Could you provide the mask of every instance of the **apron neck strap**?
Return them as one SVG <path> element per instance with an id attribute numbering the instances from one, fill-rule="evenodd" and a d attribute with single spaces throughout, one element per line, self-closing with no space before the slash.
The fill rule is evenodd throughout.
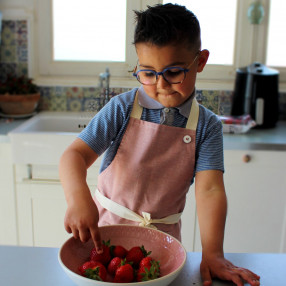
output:
<path id="1" fill-rule="evenodd" d="M 195 131 L 196 130 L 199 116 L 199 105 L 195 97 L 194 97 L 192 101 L 192 104 L 190 114 L 186 125 L 186 129 L 193 130 Z"/>
<path id="2" fill-rule="evenodd" d="M 196 130 L 199 116 L 199 106 L 197 100 L 194 98 L 193 97 L 192 104 L 190 114 L 186 125 L 186 129 L 192 130 Z M 140 106 L 138 99 L 138 89 L 135 96 L 135 97 L 131 114 L 131 117 L 135 118 L 140 120 L 141 118 L 142 113 L 143 109 L 142 106 Z"/>
<path id="3" fill-rule="evenodd" d="M 130 116 L 132 117 L 140 120 L 141 118 L 141 117 L 143 110 L 142 106 L 140 106 L 138 98 L 138 91 L 137 89 L 133 105 L 132 111 Z"/>

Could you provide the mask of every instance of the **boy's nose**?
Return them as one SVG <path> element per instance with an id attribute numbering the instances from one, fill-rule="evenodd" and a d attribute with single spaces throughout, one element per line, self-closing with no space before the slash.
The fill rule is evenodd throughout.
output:
<path id="1" fill-rule="evenodd" d="M 159 75 L 157 81 L 157 88 L 163 88 L 170 85 L 163 77 L 162 75 Z"/>

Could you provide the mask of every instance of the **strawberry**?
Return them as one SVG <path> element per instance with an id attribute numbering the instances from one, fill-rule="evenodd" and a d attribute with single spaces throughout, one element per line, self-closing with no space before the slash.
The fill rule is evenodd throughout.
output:
<path id="1" fill-rule="evenodd" d="M 112 275 L 114 275 L 117 269 L 121 264 L 122 259 L 119 257 L 114 257 L 110 262 L 108 265 L 108 269 L 107 267 L 108 272 Z"/>
<path id="2" fill-rule="evenodd" d="M 122 246 L 121 245 L 117 245 L 115 246 L 111 246 L 110 249 L 112 256 L 115 257 L 125 258 L 127 254 L 127 250 Z"/>
<path id="3" fill-rule="evenodd" d="M 151 264 L 153 260 L 154 259 L 150 256 L 146 256 L 148 257 L 145 257 L 141 260 L 139 264 L 139 268 L 143 268 L 143 270 L 145 266 L 147 268 L 150 269 L 150 268 L 152 264 Z"/>
<path id="4" fill-rule="evenodd" d="M 105 281 L 107 276 L 107 271 L 104 265 L 99 262 L 94 261 L 90 261 L 83 264 L 82 267 L 80 267 L 83 272 L 82 275 L 88 278 L 95 280 L 101 281 Z"/>
<path id="5" fill-rule="evenodd" d="M 126 256 L 126 261 L 128 262 L 132 262 L 134 267 L 138 267 L 141 260 L 145 257 L 146 257 L 151 254 L 151 252 L 147 252 L 144 247 L 143 244 L 141 247 L 137 246 L 134 247 L 129 250 Z"/>
<path id="6" fill-rule="evenodd" d="M 160 275 L 160 267 L 159 262 L 154 260 L 150 257 L 146 257 L 141 260 L 138 272 L 137 271 L 136 279 L 138 282 L 145 281 L 153 280 L 159 277 Z"/>
<path id="7" fill-rule="evenodd" d="M 106 241 L 103 241 L 102 248 L 103 248 L 103 252 L 102 253 L 98 253 L 95 248 L 92 249 L 90 255 L 90 260 L 101 262 L 103 265 L 107 265 L 111 259 L 111 256 L 109 247 L 110 241 L 104 242 Z"/>
<path id="8" fill-rule="evenodd" d="M 118 283 L 129 283 L 133 281 L 134 277 L 134 271 L 133 267 L 129 264 L 128 263 L 126 264 L 124 259 L 121 263 L 121 264 L 117 269 L 115 273 L 115 276 L 113 282 Z"/>
<path id="9" fill-rule="evenodd" d="M 84 275 L 85 270 L 89 268 L 91 268 L 95 266 L 96 266 L 96 262 L 94 261 L 88 261 L 86 262 L 78 268 L 81 274 Z"/>

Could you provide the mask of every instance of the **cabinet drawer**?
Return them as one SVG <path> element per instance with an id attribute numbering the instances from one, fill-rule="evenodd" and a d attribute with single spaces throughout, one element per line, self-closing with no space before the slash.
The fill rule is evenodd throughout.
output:
<path id="1" fill-rule="evenodd" d="M 39 165 L 33 164 L 29 165 L 25 164 L 18 164 L 14 166 L 15 170 L 15 174 L 16 182 L 19 183 L 27 182 L 34 183 L 60 183 L 58 166 L 54 165 Z M 87 180 L 88 184 L 92 184 L 93 185 L 97 184 L 97 179 L 99 172 L 102 156 L 87 170 Z"/>
<path id="2" fill-rule="evenodd" d="M 277 167 L 281 166 L 285 167 L 286 165 L 286 152 L 266 151 L 243 150 L 225 150 L 224 153 L 224 158 L 225 166 L 234 166 L 232 165 L 239 166 L 239 165 L 243 166 L 256 164 L 260 166 L 267 167 Z"/>

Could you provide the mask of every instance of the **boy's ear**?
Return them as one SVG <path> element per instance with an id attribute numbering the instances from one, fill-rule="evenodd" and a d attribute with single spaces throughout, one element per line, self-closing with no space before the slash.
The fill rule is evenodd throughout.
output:
<path id="1" fill-rule="evenodd" d="M 202 72 L 207 62 L 209 55 L 209 51 L 205 49 L 201 51 L 200 54 L 198 61 L 197 73 L 198 72 Z"/>

